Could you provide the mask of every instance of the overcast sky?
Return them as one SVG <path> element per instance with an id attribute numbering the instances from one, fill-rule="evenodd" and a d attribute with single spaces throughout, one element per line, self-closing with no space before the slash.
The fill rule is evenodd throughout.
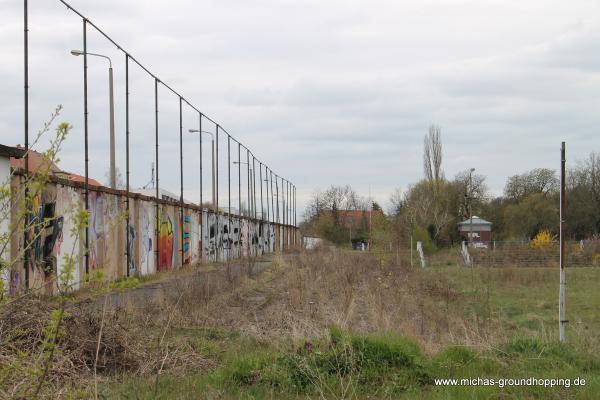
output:
<path id="1" fill-rule="evenodd" d="M 370 189 L 374 198 L 385 205 L 394 188 L 405 188 L 422 177 L 422 141 L 431 123 L 442 127 L 446 177 L 472 167 L 485 176 L 493 193 L 500 194 L 507 176 L 539 167 L 558 168 L 560 140 L 566 140 L 569 164 L 586 157 L 590 151 L 600 151 L 600 112 L 600 2 L 579 0 L 561 1 L 440 1 L 262 0 L 250 1 L 144 0 L 71 0 L 71 4 L 103 29 L 157 75 L 254 151 L 255 156 L 297 185 L 300 209 L 313 192 L 333 184 L 350 184 L 366 197 Z M 71 57 L 69 50 L 81 47 L 82 22 L 56 0 L 30 0 L 31 126 L 32 136 L 58 103 L 65 107 L 60 119 L 71 122 L 74 128 L 61 157 L 61 168 L 83 174 L 83 120 L 82 57 Z M 23 143 L 23 38 L 22 1 L 0 0 L 0 144 Z M 153 80 L 131 65 L 131 185 L 139 188 L 150 180 L 154 149 Z M 106 61 L 89 58 L 90 149 L 90 175 L 104 182 L 108 164 L 108 105 Z M 167 189 L 179 193 L 179 130 L 177 98 L 160 89 L 160 180 Z M 88 49 L 114 58 L 118 167 L 125 172 L 124 56 L 90 30 Z M 198 199 L 198 137 L 184 133 L 185 198 Z M 184 129 L 198 127 L 198 115 L 184 107 Z M 226 153 L 221 153 L 221 180 L 226 178 Z M 226 194 L 227 187 L 221 182 L 220 192 Z M 214 130 L 207 122 L 203 128 Z"/>

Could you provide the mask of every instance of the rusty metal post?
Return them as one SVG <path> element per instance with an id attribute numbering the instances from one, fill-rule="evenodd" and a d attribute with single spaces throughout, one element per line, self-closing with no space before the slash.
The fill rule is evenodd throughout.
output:
<path id="1" fill-rule="evenodd" d="M 276 194 L 277 202 L 276 207 L 277 205 L 277 223 L 279 223 L 281 222 L 280 218 L 279 205 L 280 201 L 279 190 L 278 181 L 278 177 L 275 173 Z"/>
<path id="2" fill-rule="evenodd" d="M 241 242 L 241 225 L 242 211 L 241 188 L 241 145 L 238 141 L 238 238 L 237 236 L 238 242 L 238 257 L 241 257 L 242 253 Z"/>
<path id="3" fill-rule="evenodd" d="M 256 201 L 256 197 L 255 178 L 255 158 L 253 154 L 252 156 L 253 160 L 252 165 L 252 187 L 253 205 L 254 217 L 255 221 L 257 218 Z"/>
<path id="4" fill-rule="evenodd" d="M 228 246 L 227 255 L 227 260 L 229 260 L 231 256 L 231 252 L 232 242 L 230 239 L 231 235 L 232 224 L 231 211 L 231 167 L 230 169 L 231 163 L 230 157 L 231 153 L 230 146 L 230 142 L 231 138 L 229 134 L 227 134 L 228 141 L 227 142 L 228 158 L 227 156 L 228 174 L 228 222 L 229 220 L 227 239 Z"/>
<path id="5" fill-rule="evenodd" d="M 565 151 L 565 142 L 562 142 L 561 147 L 561 153 L 560 200 L 560 254 L 559 258 L 560 264 L 559 266 L 560 270 L 559 304 L 559 338 L 561 342 L 565 342 L 566 338 L 566 324 L 568 321 L 566 318 L 566 287 L 565 264 L 565 236 L 566 208 L 565 172 L 565 166 L 566 162 Z"/>
<path id="6" fill-rule="evenodd" d="M 215 251 L 216 261 L 219 262 L 219 247 L 220 243 L 218 243 L 220 229 L 219 228 L 219 201 L 218 197 L 219 193 L 219 131 L 220 125 L 216 124 L 216 135 L 215 160 L 215 195 L 214 193 L 215 203 L 214 205 L 215 209 Z"/>
<path id="7" fill-rule="evenodd" d="M 262 162 L 259 161 L 259 170 L 260 190 L 260 199 L 261 211 L 260 209 L 261 220 L 264 221 L 264 214 L 263 195 L 263 190 L 262 169 Z"/>
<path id="8" fill-rule="evenodd" d="M 246 162 L 247 168 L 247 199 L 248 205 L 247 203 L 248 212 L 248 216 L 250 217 L 252 213 L 251 204 L 251 197 L 250 192 L 251 194 L 250 185 L 250 174 L 249 151 L 246 147 L 246 154 L 247 158 Z"/>
<path id="9" fill-rule="evenodd" d="M 200 174 L 199 181 L 200 186 L 199 193 L 199 201 L 201 217 L 200 216 L 201 225 L 203 218 L 203 161 L 202 138 L 202 113 L 199 113 L 199 129 L 198 127 L 199 133 L 199 176 Z M 200 235 L 202 239 L 202 232 Z"/>
<path id="10" fill-rule="evenodd" d="M 154 79 L 155 87 L 155 100 L 155 143 L 156 183 L 155 191 L 156 203 L 156 214 L 155 218 L 156 222 L 155 229 L 155 241 L 156 245 L 155 256 L 156 271 L 158 271 L 160 265 L 159 263 L 160 251 L 159 247 L 160 243 L 159 239 L 160 231 L 160 210 L 159 201 L 160 197 L 159 188 L 159 138 L 158 109 L 158 79 L 156 78 Z"/>
<path id="11" fill-rule="evenodd" d="M 28 1 L 24 0 L 24 128 L 25 164 L 25 180 L 27 180 L 29 176 L 29 67 L 28 23 Z M 30 216 L 30 205 L 28 199 L 29 193 L 28 185 L 25 185 L 24 191 L 25 203 L 25 217 L 23 225 L 24 229 L 23 244 L 24 242 L 24 250 L 25 287 L 27 291 L 29 287 L 29 262 L 28 239 L 28 227 Z"/>
<path id="12" fill-rule="evenodd" d="M 270 217 L 269 198 L 269 192 L 268 177 L 267 179 L 268 174 L 268 170 L 269 170 L 267 166 L 265 166 L 265 177 L 264 182 L 266 183 L 265 186 L 266 194 L 267 222 L 271 223 L 270 222 Z"/>
<path id="13" fill-rule="evenodd" d="M 287 182 L 288 181 L 283 178 L 282 179 L 282 202 L 283 214 L 282 216 L 284 225 L 287 225 Z"/>
<path id="14" fill-rule="evenodd" d="M 129 277 L 130 273 L 129 268 L 131 259 L 130 248 L 130 201 L 129 197 L 130 183 L 130 174 L 129 151 L 129 137 L 130 133 L 129 128 L 129 80 L 129 54 L 125 53 L 125 62 L 126 70 L 125 68 L 126 98 L 125 110 L 126 128 L 126 230 L 125 234 L 126 238 L 126 276 Z"/>
<path id="15" fill-rule="evenodd" d="M 89 132 L 88 125 L 88 87 L 87 64 L 87 19 L 83 18 L 83 40 L 84 62 L 84 123 L 85 171 L 85 209 L 88 214 L 89 212 L 89 164 L 88 141 L 88 136 Z M 86 274 L 89 274 L 89 223 L 86 223 L 85 234 L 85 268 Z"/>
<path id="16" fill-rule="evenodd" d="M 273 174 L 272 170 L 269 170 L 270 180 L 271 198 L 271 206 L 272 220 L 274 224 L 276 222 L 275 213 L 274 199 L 273 184 Z"/>
<path id="17" fill-rule="evenodd" d="M 241 218 L 242 214 L 241 193 L 241 145 L 238 141 L 238 209 L 238 217 Z"/>
<path id="18" fill-rule="evenodd" d="M 183 132 L 182 109 L 182 98 L 183 97 L 179 96 L 179 119 L 180 153 L 180 204 L 181 238 L 181 267 L 184 267 L 185 255 L 184 242 L 185 236 L 183 226 L 184 228 L 184 189 L 183 166 Z"/>

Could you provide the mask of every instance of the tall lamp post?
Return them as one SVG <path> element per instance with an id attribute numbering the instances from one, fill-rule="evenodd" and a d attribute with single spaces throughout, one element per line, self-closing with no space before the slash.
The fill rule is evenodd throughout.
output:
<path id="1" fill-rule="evenodd" d="M 104 58 L 109 61 L 109 96 L 110 140 L 110 168 L 109 172 L 110 178 L 110 186 L 112 189 L 116 189 L 116 183 L 115 138 L 114 108 L 113 74 L 112 62 L 109 56 L 88 52 L 86 53 L 80 50 L 71 50 L 71 55 L 78 56 L 86 54 L 90 56 L 94 56 Z"/>
<path id="2" fill-rule="evenodd" d="M 202 133 L 207 134 L 211 136 L 211 160 L 212 182 L 212 203 L 213 207 L 216 207 L 216 201 L 215 178 L 215 149 L 214 136 L 212 132 L 205 131 L 196 129 L 189 129 L 189 133 L 200 133 L 200 142 L 202 139 Z M 202 207 L 202 204 L 199 205 Z"/>

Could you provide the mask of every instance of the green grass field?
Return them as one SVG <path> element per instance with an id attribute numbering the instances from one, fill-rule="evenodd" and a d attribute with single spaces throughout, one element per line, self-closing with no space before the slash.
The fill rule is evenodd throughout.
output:
<path id="1" fill-rule="evenodd" d="M 139 377 L 128 375 L 114 376 L 103 383 L 101 393 L 107 398 L 137 398 L 278 399 L 282 398 L 381 399 L 391 398 L 406 399 L 597 399 L 600 392 L 600 348 L 598 338 L 600 330 L 600 269 L 574 268 L 567 271 L 567 314 L 569 321 L 566 344 L 557 343 L 558 270 L 546 268 L 471 269 L 457 266 L 440 266 L 418 271 L 424 281 L 440 282 L 450 288 L 454 294 L 451 304 L 438 299 L 440 311 L 459 315 L 476 337 L 472 342 L 480 344 L 445 343 L 433 351 L 419 343 L 417 339 L 390 332 L 357 333 L 332 326 L 328 335 L 301 339 L 281 337 L 277 340 L 262 340 L 226 327 L 209 329 L 204 328 L 170 329 L 166 341 L 173 343 L 185 342 L 198 353 L 215 363 L 215 367 L 207 372 L 186 371 Z M 437 386 L 434 380 L 442 378 L 479 378 L 486 379 L 525 379 L 531 377 L 541 379 L 570 379 L 571 387 L 515 386 Z M 576 378 L 585 378 L 586 385 L 574 386 Z"/>

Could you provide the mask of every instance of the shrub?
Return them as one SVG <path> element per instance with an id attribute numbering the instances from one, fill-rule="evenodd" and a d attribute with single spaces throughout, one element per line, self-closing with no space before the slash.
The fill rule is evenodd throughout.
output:
<path id="1" fill-rule="evenodd" d="M 420 226 L 416 226 L 413 231 L 412 236 L 413 234 L 414 247 L 418 241 L 422 242 L 423 249 L 426 254 L 430 254 L 436 251 L 437 248 L 428 231 Z"/>
<path id="2" fill-rule="evenodd" d="M 546 249 L 557 243 L 557 237 L 547 230 L 540 230 L 537 234 L 530 242 L 530 247 L 537 249 Z"/>

